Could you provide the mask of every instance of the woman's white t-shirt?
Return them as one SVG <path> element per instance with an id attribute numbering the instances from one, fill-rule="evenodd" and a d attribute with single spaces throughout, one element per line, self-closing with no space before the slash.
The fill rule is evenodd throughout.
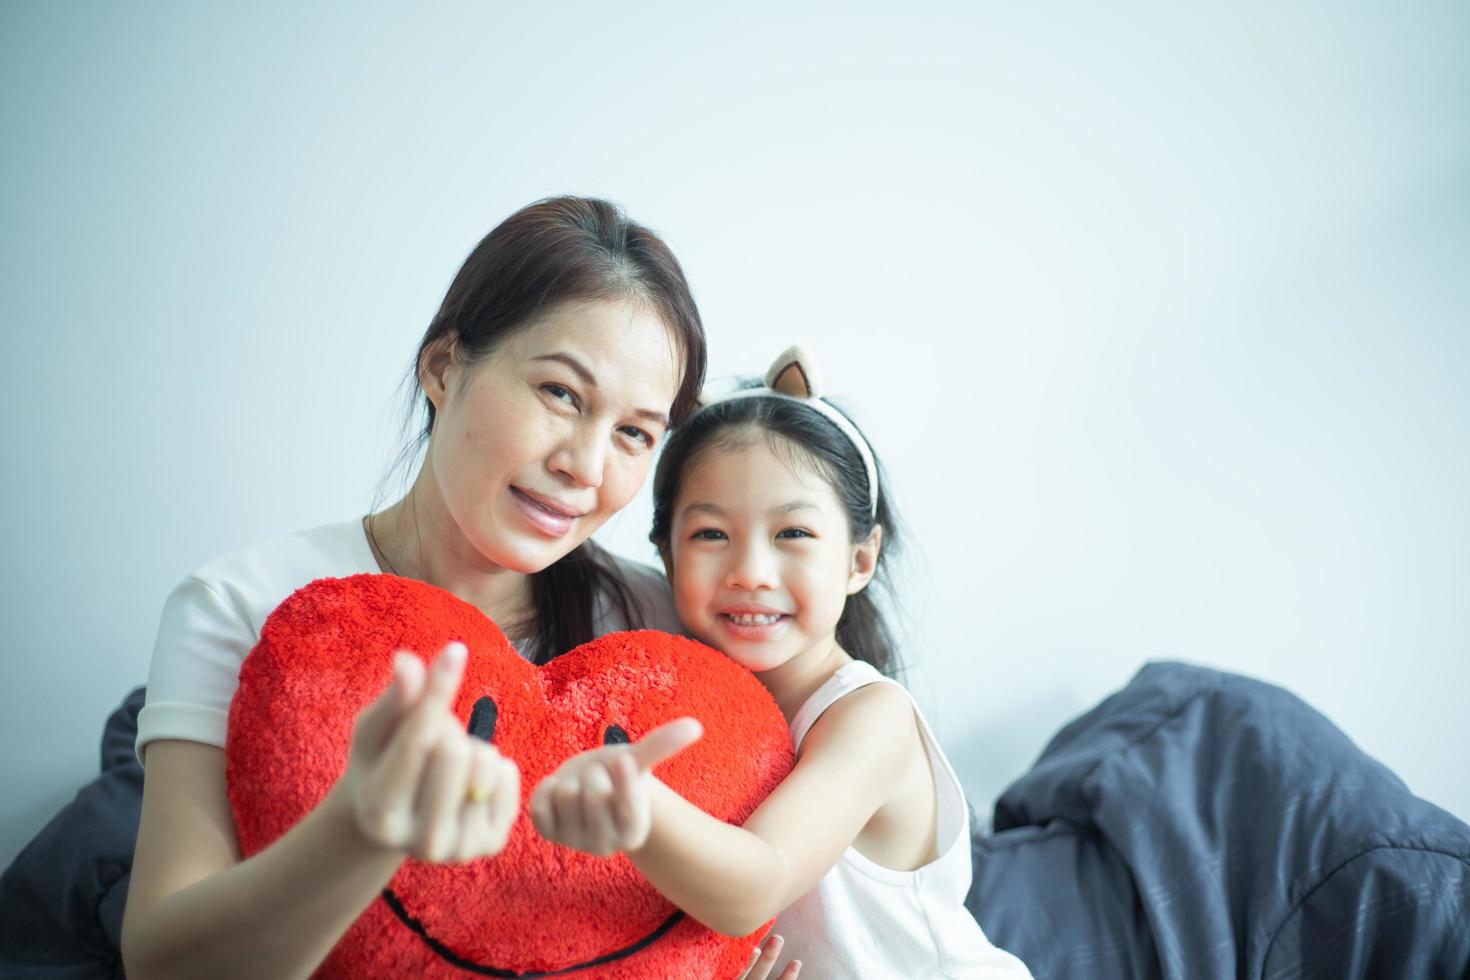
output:
<path id="1" fill-rule="evenodd" d="M 139 715 L 136 748 L 141 760 L 146 744 L 157 739 L 180 739 L 224 747 L 229 705 L 237 688 L 241 663 L 257 642 L 266 617 L 293 592 L 316 579 L 380 572 L 360 517 L 261 542 L 250 547 L 212 559 L 181 582 L 165 601 L 150 669 L 146 703 Z M 655 569 L 605 554 L 604 558 L 624 583 L 638 608 L 639 622 L 627 623 L 608 595 L 598 596 L 593 621 L 597 635 L 624 629 L 649 628 L 682 634 L 667 581 Z"/>

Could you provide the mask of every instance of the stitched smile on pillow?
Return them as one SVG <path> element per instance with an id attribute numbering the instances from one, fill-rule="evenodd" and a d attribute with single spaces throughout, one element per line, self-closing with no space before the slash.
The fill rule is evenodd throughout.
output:
<path id="1" fill-rule="evenodd" d="M 634 741 L 666 721 L 688 714 L 702 721 L 704 737 L 654 770 L 659 779 L 721 821 L 741 824 L 791 769 L 793 758 L 787 724 L 767 692 L 750 672 L 702 644 L 653 630 L 610 634 L 535 667 L 516 654 L 497 627 L 474 607 L 433 586 L 383 574 L 313 581 L 274 610 L 241 669 L 239 688 L 230 709 L 226 753 L 228 791 L 243 854 L 248 857 L 269 845 L 317 805 L 346 767 L 354 718 L 386 688 L 395 650 L 411 650 L 428 660 L 455 638 L 467 644 L 469 655 L 454 710 L 472 734 L 488 739 L 522 769 L 522 808 L 501 854 L 462 864 L 435 865 L 409 859 L 326 959 L 317 976 L 514 977 L 566 976 L 586 980 L 739 976 L 745 965 L 750 939 L 723 937 L 683 914 L 648 883 L 622 854 L 600 858 L 548 843 L 532 827 L 525 805 L 538 782 L 573 754 L 624 738 Z"/>

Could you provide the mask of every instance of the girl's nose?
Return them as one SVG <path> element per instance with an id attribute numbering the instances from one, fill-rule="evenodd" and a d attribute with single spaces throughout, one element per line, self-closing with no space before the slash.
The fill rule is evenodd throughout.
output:
<path id="1" fill-rule="evenodd" d="M 746 591 L 756 591 L 762 589 L 775 589 L 779 584 L 775 560 L 766 547 L 756 544 L 741 549 L 727 570 L 726 587 Z"/>
<path id="2" fill-rule="evenodd" d="M 603 481 L 607 449 L 607 441 L 591 426 L 576 426 L 567 436 L 550 458 L 548 464 L 553 471 L 565 475 L 578 487 L 599 488 Z"/>

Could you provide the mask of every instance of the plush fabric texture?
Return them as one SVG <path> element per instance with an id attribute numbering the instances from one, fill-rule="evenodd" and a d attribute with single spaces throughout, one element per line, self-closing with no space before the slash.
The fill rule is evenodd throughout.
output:
<path id="1" fill-rule="evenodd" d="M 522 811 L 501 854 L 461 865 L 435 865 L 409 860 L 330 954 L 318 976 L 510 977 L 571 976 L 586 980 L 739 976 L 751 939 L 722 937 L 683 914 L 648 884 L 623 855 L 603 859 L 550 844 L 537 835 L 523 807 L 535 785 L 570 755 L 603 745 L 615 726 L 634 741 L 664 721 L 691 714 L 704 724 L 704 738 L 654 770 L 666 784 L 718 819 L 741 824 L 794 764 L 789 734 L 778 707 L 752 674 L 700 643 L 652 630 L 609 634 L 536 668 L 516 654 L 499 630 L 474 607 L 435 587 L 391 575 L 362 575 L 314 582 L 289 597 L 267 620 L 259 642 L 242 666 L 240 687 L 231 707 L 226 751 L 228 790 L 245 856 L 264 848 L 317 805 L 346 766 L 353 718 L 387 686 L 393 652 L 404 648 L 432 658 L 454 638 L 467 644 L 469 656 L 455 710 L 464 723 L 483 726 L 494 703 L 493 745 L 521 766 Z"/>

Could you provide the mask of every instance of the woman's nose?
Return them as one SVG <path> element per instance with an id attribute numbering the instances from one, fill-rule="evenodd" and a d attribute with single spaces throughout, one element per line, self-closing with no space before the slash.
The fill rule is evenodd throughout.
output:
<path id="1" fill-rule="evenodd" d="M 769 550 L 758 543 L 741 549 L 727 570 L 726 587 L 746 591 L 753 591 L 776 588 L 779 584 L 775 561 Z"/>
<path id="2" fill-rule="evenodd" d="M 591 427 L 579 426 L 568 434 L 549 461 L 552 470 L 565 475 L 576 485 L 595 489 L 602 485 L 607 451 L 607 441 Z"/>

